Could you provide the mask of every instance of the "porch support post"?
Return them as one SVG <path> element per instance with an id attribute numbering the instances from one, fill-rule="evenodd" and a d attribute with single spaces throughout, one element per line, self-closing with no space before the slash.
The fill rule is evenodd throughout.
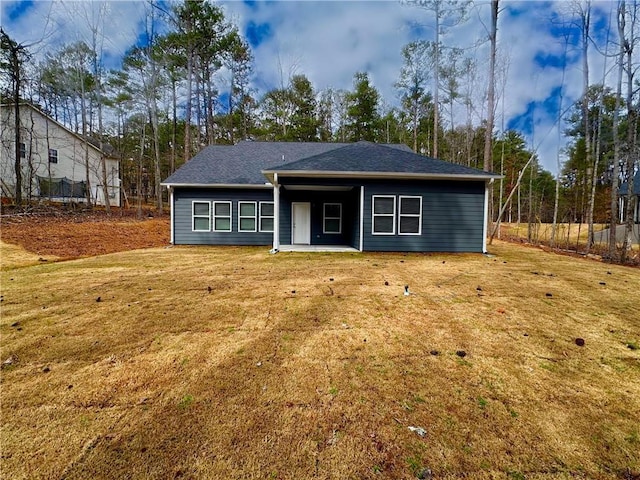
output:
<path id="1" fill-rule="evenodd" d="M 360 218 L 359 241 L 359 251 L 361 252 L 363 251 L 364 231 L 364 185 L 361 185 L 360 192 Z"/>
<path id="2" fill-rule="evenodd" d="M 624 221 L 624 197 L 620 196 L 619 199 L 618 211 L 619 213 L 619 222 L 621 225 Z"/>
<path id="3" fill-rule="evenodd" d="M 278 178 L 276 172 L 274 175 L 273 195 L 274 201 L 274 221 L 273 244 L 273 250 L 275 251 L 279 250 L 280 246 L 279 241 L 279 212 L 280 206 L 279 191 Z"/>

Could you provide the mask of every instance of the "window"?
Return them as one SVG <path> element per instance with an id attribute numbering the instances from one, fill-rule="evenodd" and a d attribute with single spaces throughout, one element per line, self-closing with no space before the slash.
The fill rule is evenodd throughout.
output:
<path id="1" fill-rule="evenodd" d="M 372 233 L 375 235 L 395 235 L 395 214 L 396 200 L 395 196 L 374 196 L 372 198 L 372 212 L 373 224 Z"/>
<path id="2" fill-rule="evenodd" d="M 259 206 L 260 210 L 259 215 L 259 228 L 260 232 L 274 232 L 274 202 L 260 202 Z"/>
<path id="3" fill-rule="evenodd" d="M 257 223 L 256 202 L 238 202 L 238 231 L 245 232 L 257 232 Z"/>
<path id="4" fill-rule="evenodd" d="M 231 211 L 231 202 L 226 201 L 224 202 L 213 202 L 213 230 L 216 232 L 232 232 Z"/>
<path id="5" fill-rule="evenodd" d="M 192 216 L 193 220 L 192 225 L 192 230 L 195 231 L 207 232 L 210 231 L 210 207 L 211 207 L 209 202 L 202 202 L 194 201 L 192 204 Z"/>
<path id="6" fill-rule="evenodd" d="M 398 231 L 399 235 L 421 235 L 422 206 L 422 196 L 399 196 L 399 222 Z"/>
<path id="7" fill-rule="evenodd" d="M 341 234 L 341 228 L 342 204 L 336 203 L 325 203 L 323 209 L 324 207 L 323 216 L 323 233 L 328 234 Z"/>
<path id="8" fill-rule="evenodd" d="M 48 159 L 49 163 L 52 163 L 57 164 L 58 162 L 58 151 L 55 149 L 49 149 L 48 154 Z"/>
<path id="9" fill-rule="evenodd" d="M 21 142 L 19 145 L 20 158 L 26 158 L 26 144 Z"/>

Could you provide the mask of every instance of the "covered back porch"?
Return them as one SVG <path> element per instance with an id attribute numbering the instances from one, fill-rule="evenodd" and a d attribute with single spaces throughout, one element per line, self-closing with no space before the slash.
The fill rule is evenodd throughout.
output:
<path id="1" fill-rule="evenodd" d="M 275 216 L 274 249 L 282 251 L 361 251 L 361 186 L 357 185 L 326 181 L 321 184 L 310 184 L 308 177 L 304 182 L 289 179 L 274 186 L 274 212 Z"/>

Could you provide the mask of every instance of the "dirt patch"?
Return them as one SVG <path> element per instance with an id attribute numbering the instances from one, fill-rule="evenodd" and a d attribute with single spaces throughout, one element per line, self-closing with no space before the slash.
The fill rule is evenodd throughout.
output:
<path id="1" fill-rule="evenodd" d="M 45 259 L 49 257 L 65 260 L 144 248 L 165 246 L 169 244 L 170 228 L 168 215 L 158 217 L 149 211 L 143 212 L 142 220 L 138 218 L 135 210 L 119 210 L 108 215 L 103 211 L 80 212 L 61 210 L 47 210 L 22 213 L 8 212 L 1 217 L 0 239 L 4 242 L 21 246 L 27 251 L 41 256 Z"/>

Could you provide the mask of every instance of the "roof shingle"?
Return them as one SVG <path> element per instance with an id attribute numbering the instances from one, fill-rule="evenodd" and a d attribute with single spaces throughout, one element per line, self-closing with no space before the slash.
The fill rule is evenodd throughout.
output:
<path id="1" fill-rule="evenodd" d="M 287 163 L 345 146 L 343 143 L 264 142 L 242 141 L 232 146 L 211 145 L 201 151 L 162 183 L 167 184 L 194 184 L 198 185 L 235 184 L 264 185 L 267 181 L 261 170 L 274 167 Z"/>
<path id="2" fill-rule="evenodd" d="M 295 171 L 309 172 L 374 173 L 403 174 L 411 174 L 465 176 L 483 176 L 500 177 L 493 174 L 476 169 L 416 154 L 409 150 L 399 150 L 386 145 L 382 145 L 363 141 L 351 144 L 310 157 L 265 170 L 276 172 L 291 172 Z"/>
<path id="3" fill-rule="evenodd" d="M 265 185 L 265 172 L 337 172 L 407 174 L 424 174 L 479 177 L 498 176 L 475 169 L 415 154 L 405 145 L 384 145 L 367 142 L 349 143 L 275 142 L 263 142 L 243 141 L 233 146 L 212 145 L 205 148 L 162 183 L 166 185 Z"/>

